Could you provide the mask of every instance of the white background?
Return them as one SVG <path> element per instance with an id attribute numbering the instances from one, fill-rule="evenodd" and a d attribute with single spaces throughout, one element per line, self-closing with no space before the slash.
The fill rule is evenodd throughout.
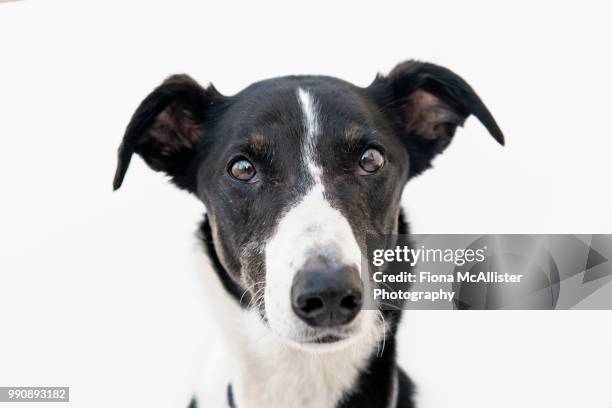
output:
<path id="1" fill-rule="evenodd" d="M 399 61 L 414 57 L 450 67 L 471 83 L 494 114 L 507 137 L 507 148 L 500 148 L 475 119 L 471 119 L 433 169 L 408 185 L 403 199 L 415 233 L 612 233 L 610 98 L 612 91 L 610 7 L 606 1 L 497 2 L 469 1 L 334 2 L 330 1 L 216 3 L 178 1 L 94 2 L 32 1 L 0 4 L 0 385 L 70 386 L 73 407 L 185 407 L 206 359 L 206 347 L 214 336 L 210 324 L 210 310 L 205 305 L 194 231 L 204 209 L 196 199 L 177 190 L 135 158 L 121 190 L 111 193 L 116 150 L 128 120 L 141 99 L 167 75 L 184 71 L 204 83 L 211 81 L 225 94 L 232 94 L 256 80 L 284 74 L 313 73 L 337 76 L 365 87 L 378 71 L 387 72 Z M 420 407 L 612 407 L 612 312 L 406 312 L 400 338 L 400 361 L 419 386 Z"/>

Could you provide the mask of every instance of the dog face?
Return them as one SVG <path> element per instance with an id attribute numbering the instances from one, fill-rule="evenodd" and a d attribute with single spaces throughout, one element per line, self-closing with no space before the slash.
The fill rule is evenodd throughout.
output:
<path id="1" fill-rule="evenodd" d="M 120 187 L 133 152 L 138 153 L 153 169 L 167 173 L 176 185 L 196 195 L 206 205 L 215 253 L 231 281 L 248 301 L 245 307 L 258 312 L 270 329 L 287 342 L 311 350 L 323 344 L 342 344 L 363 334 L 382 330 L 375 313 L 361 311 L 363 291 L 360 275 L 367 234 L 397 234 L 401 192 L 406 182 L 430 166 L 431 160 L 448 146 L 456 130 L 471 113 L 478 117 L 497 141 L 503 144 L 503 135 L 486 107 L 468 84 L 451 71 L 435 65 L 410 61 L 399 65 L 387 76 L 378 76 L 368 88 L 361 88 L 335 78 L 306 76 L 284 77 L 255 83 L 235 96 L 224 97 L 212 85 L 204 89 L 186 75 L 171 76 L 140 104 L 127 128 L 120 150 L 114 187 Z"/>

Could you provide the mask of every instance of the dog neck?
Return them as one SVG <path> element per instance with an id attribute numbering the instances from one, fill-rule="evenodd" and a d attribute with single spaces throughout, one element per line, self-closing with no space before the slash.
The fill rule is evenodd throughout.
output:
<path id="1" fill-rule="evenodd" d="M 395 407 L 398 393 L 398 369 L 396 365 L 395 334 L 401 315 L 400 311 L 383 311 L 388 329 L 384 338 L 363 335 L 338 350 L 331 349 L 316 353 L 289 345 L 272 332 L 256 311 L 248 309 L 243 290 L 229 275 L 223 267 L 215 250 L 209 223 L 206 218 L 199 229 L 211 265 L 218 278 L 217 285 L 222 292 L 224 312 L 220 322 L 226 337 L 224 341 L 229 350 L 232 371 L 228 380 L 231 384 L 236 408 L 263 407 L 324 407 Z M 376 313 L 365 310 L 361 313 Z"/>

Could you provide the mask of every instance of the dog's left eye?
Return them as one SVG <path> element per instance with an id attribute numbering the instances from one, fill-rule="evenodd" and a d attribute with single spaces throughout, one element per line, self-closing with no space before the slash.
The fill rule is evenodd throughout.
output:
<path id="1" fill-rule="evenodd" d="M 384 166 L 385 160 L 382 151 L 373 147 L 365 149 L 360 158 L 359 164 L 361 168 L 366 174 L 370 174 L 374 173 L 379 170 Z"/>
<path id="2" fill-rule="evenodd" d="M 254 166 L 250 161 L 245 158 L 239 158 L 234 160 L 230 166 L 228 171 L 232 177 L 239 181 L 248 182 L 253 180 L 256 174 L 256 171 Z"/>

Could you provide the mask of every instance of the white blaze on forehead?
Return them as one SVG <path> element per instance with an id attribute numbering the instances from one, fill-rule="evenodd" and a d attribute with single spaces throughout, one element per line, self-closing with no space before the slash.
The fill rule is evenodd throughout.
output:
<path id="1" fill-rule="evenodd" d="M 333 261 L 354 267 L 360 271 L 361 259 L 361 252 L 350 225 L 341 212 L 331 206 L 325 197 L 325 191 L 322 181 L 322 169 L 317 165 L 316 154 L 316 144 L 320 129 L 316 100 L 312 94 L 298 87 L 297 96 L 302 111 L 305 132 L 303 150 L 305 164 L 314 184 L 306 194 L 298 199 L 294 206 L 286 210 L 279 221 L 274 234 L 265 245 L 266 273 L 265 306 L 268 319 L 273 330 L 284 337 L 298 341 L 305 325 L 294 315 L 291 305 L 290 294 L 294 276 L 304 265 L 309 257 L 321 255 Z"/>
<path id="2" fill-rule="evenodd" d="M 304 118 L 304 124 L 306 132 L 304 139 L 304 143 L 303 147 L 306 164 L 311 175 L 315 178 L 315 182 L 321 183 L 321 169 L 316 165 L 315 158 L 316 139 L 319 134 L 319 128 L 317 108 L 312 96 L 309 92 L 301 88 L 298 88 L 298 96 L 301 108 Z"/>

